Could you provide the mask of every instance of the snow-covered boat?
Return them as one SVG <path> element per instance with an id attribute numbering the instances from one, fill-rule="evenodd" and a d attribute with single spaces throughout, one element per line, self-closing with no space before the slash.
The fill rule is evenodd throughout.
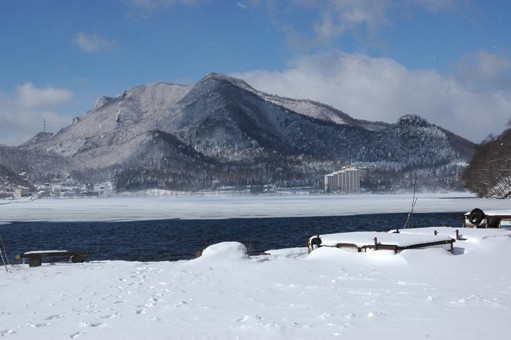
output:
<path id="1" fill-rule="evenodd" d="M 443 234 L 432 231 L 428 233 L 402 233 L 401 231 L 385 232 L 377 232 L 351 232 L 319 235 L 309 238 L 308 245 L 309 253 L 320 247 L 334 247 L 350 251 L 359 252 L 386 250 L 392 251 L 396 253 L 409 249 L 415 249 L 437 247 L 441 247 L 453 253 L 453 245 L 455 238 L 448 234 Z"/>
<path id="2" fill-rule="evenodd" d="M 461 228 L 442 226 L 418 228 L 408 228 L 396 230 L 392 230 L 388 232 L 351 232 L 320 235 L 310 237 L 308 241 L 308 249 L 309 253 L 320 247 L 334 247 L 350 251 L 361 252 L 384 250 L 390 250 L 396 253 L 408 249 L 418 249 L 438 247 L 445 249 L 453 253 L 454 249 L 454 243 L 480 239 L 500 237 L 511 237 L 511 228 L 510 224 L 511 212 L 506 213 L 493 211 L 488 213 L 485 218 L 493 217 L 501 219 L 501 228 Z"/>
<path id="3" fill-rule="evenodd" d="M 511 228 L 511 210 L 490 210 L 484 211 L 478 208 L 476 208 L 464 214 L 465 226 L 469 227 L 484 228 Z"/>

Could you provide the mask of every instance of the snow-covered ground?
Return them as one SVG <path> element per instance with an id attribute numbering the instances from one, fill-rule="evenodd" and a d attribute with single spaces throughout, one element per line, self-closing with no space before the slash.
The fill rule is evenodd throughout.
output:
<path id="1" fill-rule="evenodd" d="M 0 267 L 0 336 L 9 339 L 311 339 L 319 338 L 394 339 L 507 339 L 511 331 L 509 320 L 511 313 L 511 237 L 491 231 L 467 229 L 461 232 L 467 240 L 456 241 L 454 255 L 442 249 L 407 250 L 397 254 L 385 251 L 354 253 L 332 248 L 320 248 L 308 255 L 305 248 L 273 250 L 267 256 L 247 257 L 244 246 L 234 241 L 217 244 L 207 248 L 199 258 L 185 261 L 148 263 L 117 261 L 48 265 L 32 268 L 23 265 L 10 267 L 8 273 Z M 39 201 L 0 206 L 0 221 L 56 219 L 61 220 L 107 220 L 114 219 L 243 217 L 345 214 L 376 212 L 406 212 L 410 206 L 410 195 L 385 196 L 257 197 L 251 199 L 226 197 L 142 199 Z M 509 207 L 509 202 L 468 198 L 423 196 L 419 196 L 415 211 L 468 211 L 475 207 L 501 209 Z"/>

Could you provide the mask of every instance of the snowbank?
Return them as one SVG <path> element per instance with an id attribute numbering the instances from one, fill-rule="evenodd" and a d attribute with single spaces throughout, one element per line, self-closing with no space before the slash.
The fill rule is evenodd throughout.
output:
<path id="1" fill-rule="evenodd" d="M 455 255 L 440 249 L 407 250 L 395 255 L 390 252 L 353 253 L 333 248 L 321 248 L 307 255 L 304 248 L 270 251 L 271 255 L 248 257 L 244 246 L 236 242 L 227 242 L 211 246 L 203 252 L 203 258 L 186 261 L 145 263 L 112 261 L 77 264 L 60 264 L 31 268 L 19 266 L 1 272 L 0 337 L 11 339 L 282 339 L 344 338 L 353 339 L 416 339 L 420 338 L 507 339 L 511 329 L 508 320 L 511 310 L 511 268 L 505 260 L 511 257 L 511 237 L 488 237 L 456 242 L 456 247 L 464 250 Z"/>
<path id="2" fill-rule="evenodd" d="M 229 263 L 247 259 L 249 258 L 247 254 L 247 248 L 241 243 L 232 241 L 234 242 L 224 242 L 212 245 L 203 250 L 199 257 L 193 262 L 209 262 L 217 264 L 222 263 Z"/>

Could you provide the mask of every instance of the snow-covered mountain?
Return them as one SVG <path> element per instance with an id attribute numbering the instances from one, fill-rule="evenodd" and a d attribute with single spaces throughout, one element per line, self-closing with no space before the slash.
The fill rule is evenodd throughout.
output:
<path id="1" fill-rule="evenodd" d="M 15 169 L 29 169 L 33 177 L 41 179 L 57 174 L 68 175 L 83 181 L 96 181 L 113 180 L 118 190 L 152 187 L 159 187 L 188 190 L 221 186 L 260 186 L 270 184 L 282 187 L 291 186 L 306 186 L 321 187 L 323 175 L 349 163 L 368 166 L 374 182 L 400 185 L 409 172 L 417 170 L 434 185 L 447 186 L 456 185 L 459 174 L 459 164 L 470 160 L 475 148 L 474 144 L 414 115 L 404 116 L 395 124 L 358 120 L 341 111 L 327 105 L 307 100 L 296 100 L 262 93 L 241 80 L 212 73 L 191 86 L 158 83 L 145 85 L 125 91 L 117 97 L 100 97 L 92 110 L 73 120 L 73 124 L 53 135 L 41 134 L 16 148 L 12 148 L 11 153 L 24 154 L 25 164 L 17 158 L 16 164 L 3 164 Z M 26 163 L 35 161 L 45 166 L 29 166 Z M 43 160 L 52 159 L 53 167 Z"/>

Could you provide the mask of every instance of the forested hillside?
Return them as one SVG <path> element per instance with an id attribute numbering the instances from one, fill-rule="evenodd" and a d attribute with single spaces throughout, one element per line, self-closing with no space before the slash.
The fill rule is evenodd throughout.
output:
<path id="1" fill-rule="evenodd" d="M 470 190 L 476 193 L 481 197 L 509 198 L 511 195 L 511 129 L 508 129 L 495 139 L 484 143 L 478 146 L 474 156 L 468 167 L 462 177 L 464 185 Z"/>

